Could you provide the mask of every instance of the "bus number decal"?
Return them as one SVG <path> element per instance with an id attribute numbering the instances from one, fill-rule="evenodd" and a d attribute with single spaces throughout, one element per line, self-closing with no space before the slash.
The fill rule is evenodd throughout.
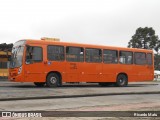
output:
<path id="1" fill-rule="evenodd" d="M 76 63 L 70 63 L 70 69 L 77 69 L 77 67 Z"/>

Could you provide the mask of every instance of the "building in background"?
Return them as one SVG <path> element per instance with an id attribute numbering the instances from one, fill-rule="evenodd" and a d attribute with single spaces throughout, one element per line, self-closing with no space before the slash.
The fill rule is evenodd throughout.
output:
<path id="1" fill-rule="evenodd" d="M 8 73 L 9 59 L 11 56 L 11 52 L 13 45 L 14 44 L 9 44 L 4 43 L 0 44 L 0 78 L 7 78 L 8 77 Z"/>

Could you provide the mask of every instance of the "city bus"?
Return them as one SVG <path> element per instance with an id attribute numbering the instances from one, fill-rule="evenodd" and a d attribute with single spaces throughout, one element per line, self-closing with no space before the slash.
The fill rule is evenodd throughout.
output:
<path id="1" fill-rule="evenodd" d="M 97 83 L 101 86 L 106 86 L 109 84 L 113 84 L 120 87 L 128 85 L 128 82 L 152 81 L 154 78 L 154 60 L 153 51 L 149 50 L 133 48 L 129 48 L 117 47 L 98 45 L 85 44 L 64 42 L 56 41 L 44 40 L 46 39 L 39 40 L 35 40 L 27 39 L 25 40 L 21 40 L 16 42 L 12 48 L 12 52 L 9 71 L 9 80 L 16 82 L 33 82 L 36 86 L 40 87 L 45 86 L 52 87 L 56 87 L 60 86 L 64 83 L 79 83 L 83 82 L 90 83 Z"/>

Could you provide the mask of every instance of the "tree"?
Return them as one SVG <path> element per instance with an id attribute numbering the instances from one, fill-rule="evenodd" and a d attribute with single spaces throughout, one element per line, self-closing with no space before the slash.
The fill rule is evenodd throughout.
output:
<path id="1" fill-rule="evenodd" d="M 156 54 L 154 56 L 154 66 L 155 70 L 160 70 L 160 55 Z"/>
<path id="2" fill-rule="evenodd" d="M 136 31 L 134 35 L 133 34 L 132 38 L 128 43 L 128 47 L 135 48 L 151 49 L 153 48 L 160 42 L 158 37 L 159 36 L 155 35 L 155 31 L 152 27 L 148 28 L 148 27 L 143 28 L 139 27 Z"/>

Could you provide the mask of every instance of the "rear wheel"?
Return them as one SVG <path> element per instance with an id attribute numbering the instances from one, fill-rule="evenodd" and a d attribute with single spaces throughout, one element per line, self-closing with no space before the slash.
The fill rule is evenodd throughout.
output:
<path id="1" fill-rule="evenodd" d="M 45 84 L 45 82 L 34 82 L 34 84 L 38 87 L 43 87 Z"/>
<path id="2" fill-rule="evenodd" d="M 55 87 L 59 86 L 60 78 L 56 73 L 51 73 L 47 76 L 46 85 L 49 87 Z"/>
<path id="3" fill-rule="evenodd" d="M 116 84 L 116 86 L 120 87 L 124 87 L 128 85 L 128 80 L 127 76 L 123 74 L 119 74 L 117 77 Z"/>

